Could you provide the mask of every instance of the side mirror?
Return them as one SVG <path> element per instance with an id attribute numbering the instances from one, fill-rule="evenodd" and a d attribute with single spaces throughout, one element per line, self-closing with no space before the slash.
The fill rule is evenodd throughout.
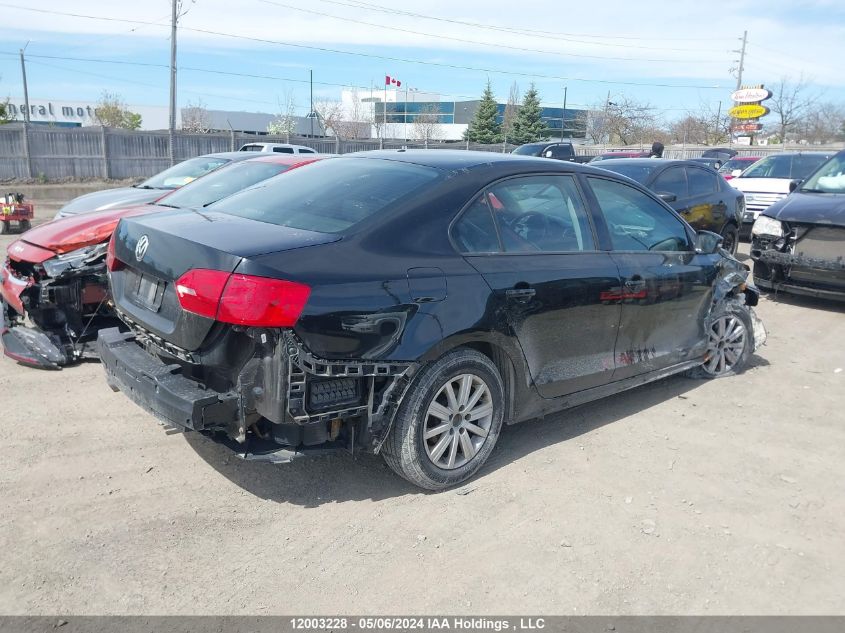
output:
<path id="1" fill-rule="evenodd" d="M 553 153 L 551 150 L 547 150 L 544 154 L 545 157 L 548 158 L 552 158 Z"/>
<path id="2" fill-rule="evenodd" d="M 733 177 L 737 177 L 741 175 L 743 170 L 741 169 L 734 169 L 731 173 L 731 174 Z"/>
<path id="3" fill-rule="evenodd" d="M 795 191 L 803 182 L 803 180 L 792 180 L 789 184 L 789 192 L 791 193 Z"/>
<path id="4" fill-rule="evenodd" d="M 657 195 L 660 199 L 668 203 L 674 202 L 677 200 L 677 196 L 675 194 L 668 192 L 658 192 Z"/>
<path id="5" fill-rule="evenodd" d="M 702 230 L 697 232 L 696 238 L 695 249 L 697 253 L 706 254 L 712 254 L 717 252 L 721 246 L 724 238 L 720 235 L 710 231 Z"/>

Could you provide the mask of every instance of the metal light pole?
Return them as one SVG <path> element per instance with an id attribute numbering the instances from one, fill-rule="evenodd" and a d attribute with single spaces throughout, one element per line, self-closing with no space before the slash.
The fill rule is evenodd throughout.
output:
<path id="1" fill-rule="evenodd" d="M 313 71 L 311 68 L 309 71 L 310 97 L 310 110 L 309 114 L 310 124 L 310 133 L 312 140 L 314 137 L 314 128 L 313 124 L 314 120 L 314 112 L 313 89 Z"/>
<path id="2" fill-rule="evenodd" d="M 30 124 L 30 110 L 25 62 L 24 52 L 29 43 L 28 41 L 24 48 L 20 50 L 20 59 L 21 65 L 25 107 L 24 120 L 26 124 Z"/>
<path id="3" fill-rule="evenodd" d="M 175 139 L 176 117 L 176 84 L 177 72 L 176 68 L 177 38 L 178 0 L 172 0 L 171 33 L 170 85 L 169 114 L 169 158 L 171 166 L 175 164 L 175 153 L 174 149 Z"/>
<path id="4" fill-rule="evenodd" d="M 566 117 L 567 91 L 567 88 L 565 85 L 564 89 L 564 93 L 563 106 L 561 121 L 561 141 L 563 141 L 564 137 Z"/>

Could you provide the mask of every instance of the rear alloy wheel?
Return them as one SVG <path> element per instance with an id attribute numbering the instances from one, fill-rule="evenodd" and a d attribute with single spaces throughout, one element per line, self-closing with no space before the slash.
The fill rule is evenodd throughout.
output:
<path id="1" fill-rule="evenodd" d="M 709 330 L 708 348 L 703 364 L 693 373 L 696 377 L 713 378 L 733 375 L 740 372 L 745 366 L 752 352 L 754 335 L 750 317 L 745 308 L 739 308 L 724 311 L 717 314 L 712 320 Z"/>
<path id="2" fill-rule="evenodd" d="M 496 367 L 489 358 L 474 350 L 458 348 L 421 371 L 415 379 L 402 403 L 383 447 L 383 454 L 387 463 L 396 473 L 418 486 L 431 490 L 441 490 L 465 481 L 477 472 L 493 450 L 502 426 L 505 402 L 502 380 Z"/>
<path id="3" fill-rule="evenodd" d="M 739 240 L 739 232 L 737 227 L 732 224 L 727 224 L 721 232 L 723 238 L 722 247 L 723 249 L 733 255 L 737 252 Z"/>

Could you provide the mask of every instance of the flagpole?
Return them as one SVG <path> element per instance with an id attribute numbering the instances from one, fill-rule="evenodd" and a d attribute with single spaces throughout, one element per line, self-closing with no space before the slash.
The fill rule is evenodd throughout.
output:
<path id="1" fill-rule="evenodd" d="M 407 140 L 408 136 L 407 131 L 407 119 L 408 97 L 408 87 L 406 83 L 405 97 L 404 112 L 404 122 L 403 131 L 404 139 L 402 140 Z"/>
<path id="2" fill-rule="evenodd" d="M 382 145 L 385 138 L 386 138 L 387 128 L 386 129 L 387 121 L 386 105 L 387 103 L 387 76 L 385 73 L 384 101 L 383 106 L 383 122 L 382 141 Z"/>

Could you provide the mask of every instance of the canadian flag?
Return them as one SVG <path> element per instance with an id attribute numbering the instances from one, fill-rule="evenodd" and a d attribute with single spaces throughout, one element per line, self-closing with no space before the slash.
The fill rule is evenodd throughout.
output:
<path id="1" fill-rule="evenodd" d="M 401 85 L 401 81 L 395 78 L 388 75 L 386 75 L 385 78 L 385 86 L 395 85 L 397 88 L 402 86 Z"/>

